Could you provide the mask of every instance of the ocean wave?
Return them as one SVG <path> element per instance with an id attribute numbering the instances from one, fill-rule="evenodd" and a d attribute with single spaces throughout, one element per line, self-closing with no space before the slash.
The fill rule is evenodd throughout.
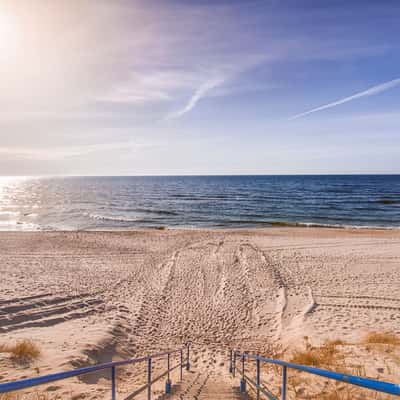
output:
<path id="1" fill-rule="evenodd" d="M 383 229 L 387 230 L 400 229 L 400 225 L 385 226 L 377 225 L 362 225 L 340 224 L 319 223 L 315 222 L 308 222 L 286 221 L 271 221 L 237 220 L 231 220 L 218 223 L 214 226 L 222 227 L 237 226 L 239 225 L 251 227 L 259 226 L 266 227 L 289 227 L 320 228 L 343 229 Z"/>
<path id="2" fill-rule="evenodd" d="M 382 198 L 382 199 L 375 200 L 374 202 L 380 204 L 391 205 L 396 204 L 400 204 L 400 200 L 386 198 Z"/>
<path id="3" fill-rule="evenodd" d="M 171 194 L 170 197 L 173 198 L 191 201 L 209 201 L 218 200 L 231 199 L 235 199 L 240 198 L 240 195 L 231 196 L 221 195 L 202 195 L 182 194 Z"/>
<path id="4" fill-rule="evenodd" d="M 311 222 L 294 222 L 278 221 L 274 221 L 269 224 L 273 226 L 290 227 L 309 227 L 341 229 L 390 229 L 388 230 L 395 229 L 400 229 L 400 226 L 384 226 L 362 225 L 338 224 L 327 224 Z"/>
<path id="5" fill-rule="evenodd" d="M 122 216 L 113 216 L 98 214 L 91 214 L 93 213 L 89 214 L 89 217 L 96 220 L 110 221 L 121 222 L 139 222 L 140 220 L 141 219 L 135 218 L 129 218 Z"/>
<path id="6" fill-rule="evenodd" d="M 11 226 L 18 225 L 18 221 L 14 220 L 0 220 L 0 227 L 7 226 Z"/>
<path id="7" fill-rule="evenodd" d="M 172 211 L 168 210 L 164 210 L 148 208 L 137 208 L 133 210 L 137 212 L 138 212 L 154 214 L 161 215 L 175 215 L 173 216 L 179 215 L 179 213 Z"/>
<path id="8" fill-rule="evenodd" d="M 23 216 L 25 217 L 34 218 L 38 217 L 39 214 L 35 213 L 24 213 Z"/>
<path id="9" fill-rule="evenodd" d="M 31 223 L 28 223 L 16 220 L 8 220 L 4 221 L 0 221 L 0 231 L 16 231 L 14 230 L 21 231 L 36 231 L 42 229 L 39 225 Z"/>
<path id="10" fill-rule="evenodd" d="M 20 212 L 18 211 L 0 211 L 0 217 L 8 217 L 6 216 L 12 217 L 19 216 L 20 214 Z"/>

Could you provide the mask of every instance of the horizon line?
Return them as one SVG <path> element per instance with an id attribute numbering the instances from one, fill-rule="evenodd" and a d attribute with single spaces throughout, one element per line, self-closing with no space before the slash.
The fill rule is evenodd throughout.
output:
<path id="1" fill-rule="evenodd" d="M 400 176 L 400 172 L 384 172 L 362 173 L 354 173 L 348 172 L 350 173 L 269 173 L 259 173 L 251 174 L 247 173 L 227 174 L 125 174 L 119 175 L 77 174 L 48 174 L 26 175 L 0 175 L 0 179 L 3 178 L 46 178 L 79 177 L 83 178 L 87 177 L 110 178 L 133 177 L 232 177 L 236 176 L 240 177 L 253 176 Z"/>

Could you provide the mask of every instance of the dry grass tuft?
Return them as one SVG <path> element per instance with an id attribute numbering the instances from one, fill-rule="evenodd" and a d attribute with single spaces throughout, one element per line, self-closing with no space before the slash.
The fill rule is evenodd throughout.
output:
<path id="1" fill-rule="evenodd" d="M 328 343 L 333 346 L 343 346 L 348 344 L 348 343 L 340 339 L 336 339 L 334 340 L 329 340 L 325 343 Z"/>
<path id="2" fill-rule="evenodd" d="M 39 358 L 41 354 L 40 348 L 32 341 L 28 339 L 24 339 L 19 341 L 18 341 L 13 345 L 3 345 L 5 344 L 0 345 L 0 352 L 5 353 L 10 353 L 13 360 L 18 363 L 28 363 Z"/>
<path id="3" fill-rule="evenodd" d="M 56 400 L 69 399 L 73 399 L 72 394 L 71 397 L 59 394 L 53 394 L 51 395 L 45 392 L 35 392 L 33 393 L 10 393 L 0 394 L 0 400 Z"/>
<path id="4" fill-rule="evenodd" d="M 336 347 L 345 343 L 339 340 L 331 341 L 328 340 L 322 345 L 318 347 L 312 347 L 307 341 L 305 350 L 298 350 L 293 353 L 292 357 L 291 362 L 304 365 L 308 365 L 316 367 L 324 366 L 330 368 L 335 367 L 339 361 L 343 359 L 343 353 Z"/>
<path id="5" fill-rule="evenodd" d="M 3 344 L 0 344 L 0 353 L 4 353 L 8 352 L 8 349 L 9 347 Z"/>
<path id="6" fill-rule="evenodd" d="M 400 336 L 393 333 L 381 332 L 370 332 L 361 342 L 353 343 L 346 342 L 342 340 L 328 340 L 319 346 L 312 346 L 309 341 L 308 337 L 304 337 L 305 343 L 305 349 L 294 351 L 291 361 L 295 363 L 352 374 L 358 376 L 366 376 L 366 371 L 363 363 L 359 364 L 354 364 L 354 357 L 358 354 L 353 351 L 353 346 L 358 346 L 361 344 L 367 344 L 367 348 L 379 350 L 384 354 L 383 362 L 389 374 L 392 375 L 391 368 L 395 362 L 394 357 L 399 348 L 400 342 Z M 363 389 L 358 388 L 332 381 L 325 382 L 324 386 L 317 386 L 310 376 L 292 373 L 288 378 L 288 383 L 290 390 L 296 394 L 296 398 L 315 400 L 363 400 L 368 399 L 383 400 L 390 399 L 387 396 L 368 392 Z M 385 361 L 387 356 L 390 356 L 391 364 Z"/>
<path id="7" fill-rule="evenodd" d="M 14 395 L 10 393 L 6 393 L 4 394 L 0 394 L 0 400 L 14 400 L 16 399 L 15 395 Z"/>
<path id="8" fill-rule="evenodd" d="M 328 394 L 324 395 L 323 399 L 326 400 L 340 400 L 349 399 L 349 397 L 345 397 L 337 391 L 335 389 L 335 391 Z"/>
<path id="9" fill-rule="evenodd" d="M 388 332 L 371 332 L 365 337 L 364 342 L 367 344 L 382 344 L 399 345 L 400 343 L 400 337 L 399 337 L 392 333 Z"/>
<path id="10" fill-rule="evenodd" d="M 13 358 L 18 361 L 29 361 L 34 360 L 40 357 L 41 353 L 40 349 L 35 343 L 30 340 L 23 340 L 18 342 L 13 346 L 12 351 Z"/>
<path id="11" fill-rule="evenodd" d="M 354 394 L 351 389 L 346 389 L 339 391 L 340 390 L 335 390 L 330 393 L 324 395 L 323 396 L 318 398 L 325 400 L 349 400 L 354 399 Z"/>

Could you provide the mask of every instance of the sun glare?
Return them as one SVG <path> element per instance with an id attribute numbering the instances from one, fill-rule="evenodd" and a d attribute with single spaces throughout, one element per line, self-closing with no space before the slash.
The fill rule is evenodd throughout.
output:
<path id="1" fill-rule="evenodd" d="M 2 13 L 0 9 L 0 51 L 3 52 L 8 49 L 16 45 L 18 34 L 17 25 L 15 19 L 11 16 L 7 14 Z"/>

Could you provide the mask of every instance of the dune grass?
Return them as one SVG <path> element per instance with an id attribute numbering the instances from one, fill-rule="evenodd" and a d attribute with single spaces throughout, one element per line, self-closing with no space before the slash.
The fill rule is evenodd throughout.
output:
<path id="1" fill-rule="evenodd" d="M 306 342 L 306 350 L 297 350 L 292 354 L 291 362 L 298 364 L 319 367 L 325 366 L 331 368 L 337 366 L 338 362 L 343 359 L 343 355 L 338 346 L 345 344 L 340 340 L 327 340 L 320 346 L 315 347 Z"/>
<path id="2" fill-rule="evenodd" d="M 400 337 L 394 334 L 395 333 L 385 332 L 369 332 L 364 339 L 364 343 L 369 344 L 383 344 L 396 345 L 400 345 Z"/>
<path id="3" fill-rule="evenodd" d="M 28 363 L 39 358 L 41 355 L 41 351 L 38 345 L 31 340 L 28 339 L 18 340 L 15 344 L 10 345 L 0 344 L 0 353 L 10 353 L 12 360 L 18 363 Z"/>
<path id="4" fill-rule="evenodd" d="M 299 364 L 337 371 L 337 372 L 348 373 L 359 376 L 366 376 L 365 368 L 363 364 L 355 365 L 346 363 L 346 358 L 353 354 L 352 347 L 366 345 L 367 348 L 384 351 L 385 356 L 391 355 L 393 359 L 393 352 L 397 350 L 400 343 L 400 335 L 390 332 L 381 332 L 375 331 L 369 333 L 359 341 L 354 343 L 346 342 L 342 340 L 328 340 L 319 346 L 313 346 L 308 342 L 308 337 L 304 337 L 305 341 L 305 349 L 293 351 L 291 361 Z M 293 374 L 289 379 L 289 386 L 295 393 L 297 398 L 325 400 L 347 400 L 354 399 L 361 400 L 367 399 L 385 400 L 392 397 L 376 392 L 371 392 L 361 389 L 341 384 L 333 381 L 329 381 L 329 386 L 324 387 L 322 391 L 318 393 L 311 394 L 308 389 L 311 383 L 310 377 Z M 385 362 L 386 370 L 391 374 L 391 366 Z"/>
<path id="5" fill-rule="evenodd" d="M 59 400 L 66 399 L 71 400 L 74 398 L 68 396 L 56 394 L 51 395 L 45 392 L 35 392 L 33 393 L 28 393 L 30 394 L 22 393 L 10 393 L 0 394 L 0 400 Z"/>

